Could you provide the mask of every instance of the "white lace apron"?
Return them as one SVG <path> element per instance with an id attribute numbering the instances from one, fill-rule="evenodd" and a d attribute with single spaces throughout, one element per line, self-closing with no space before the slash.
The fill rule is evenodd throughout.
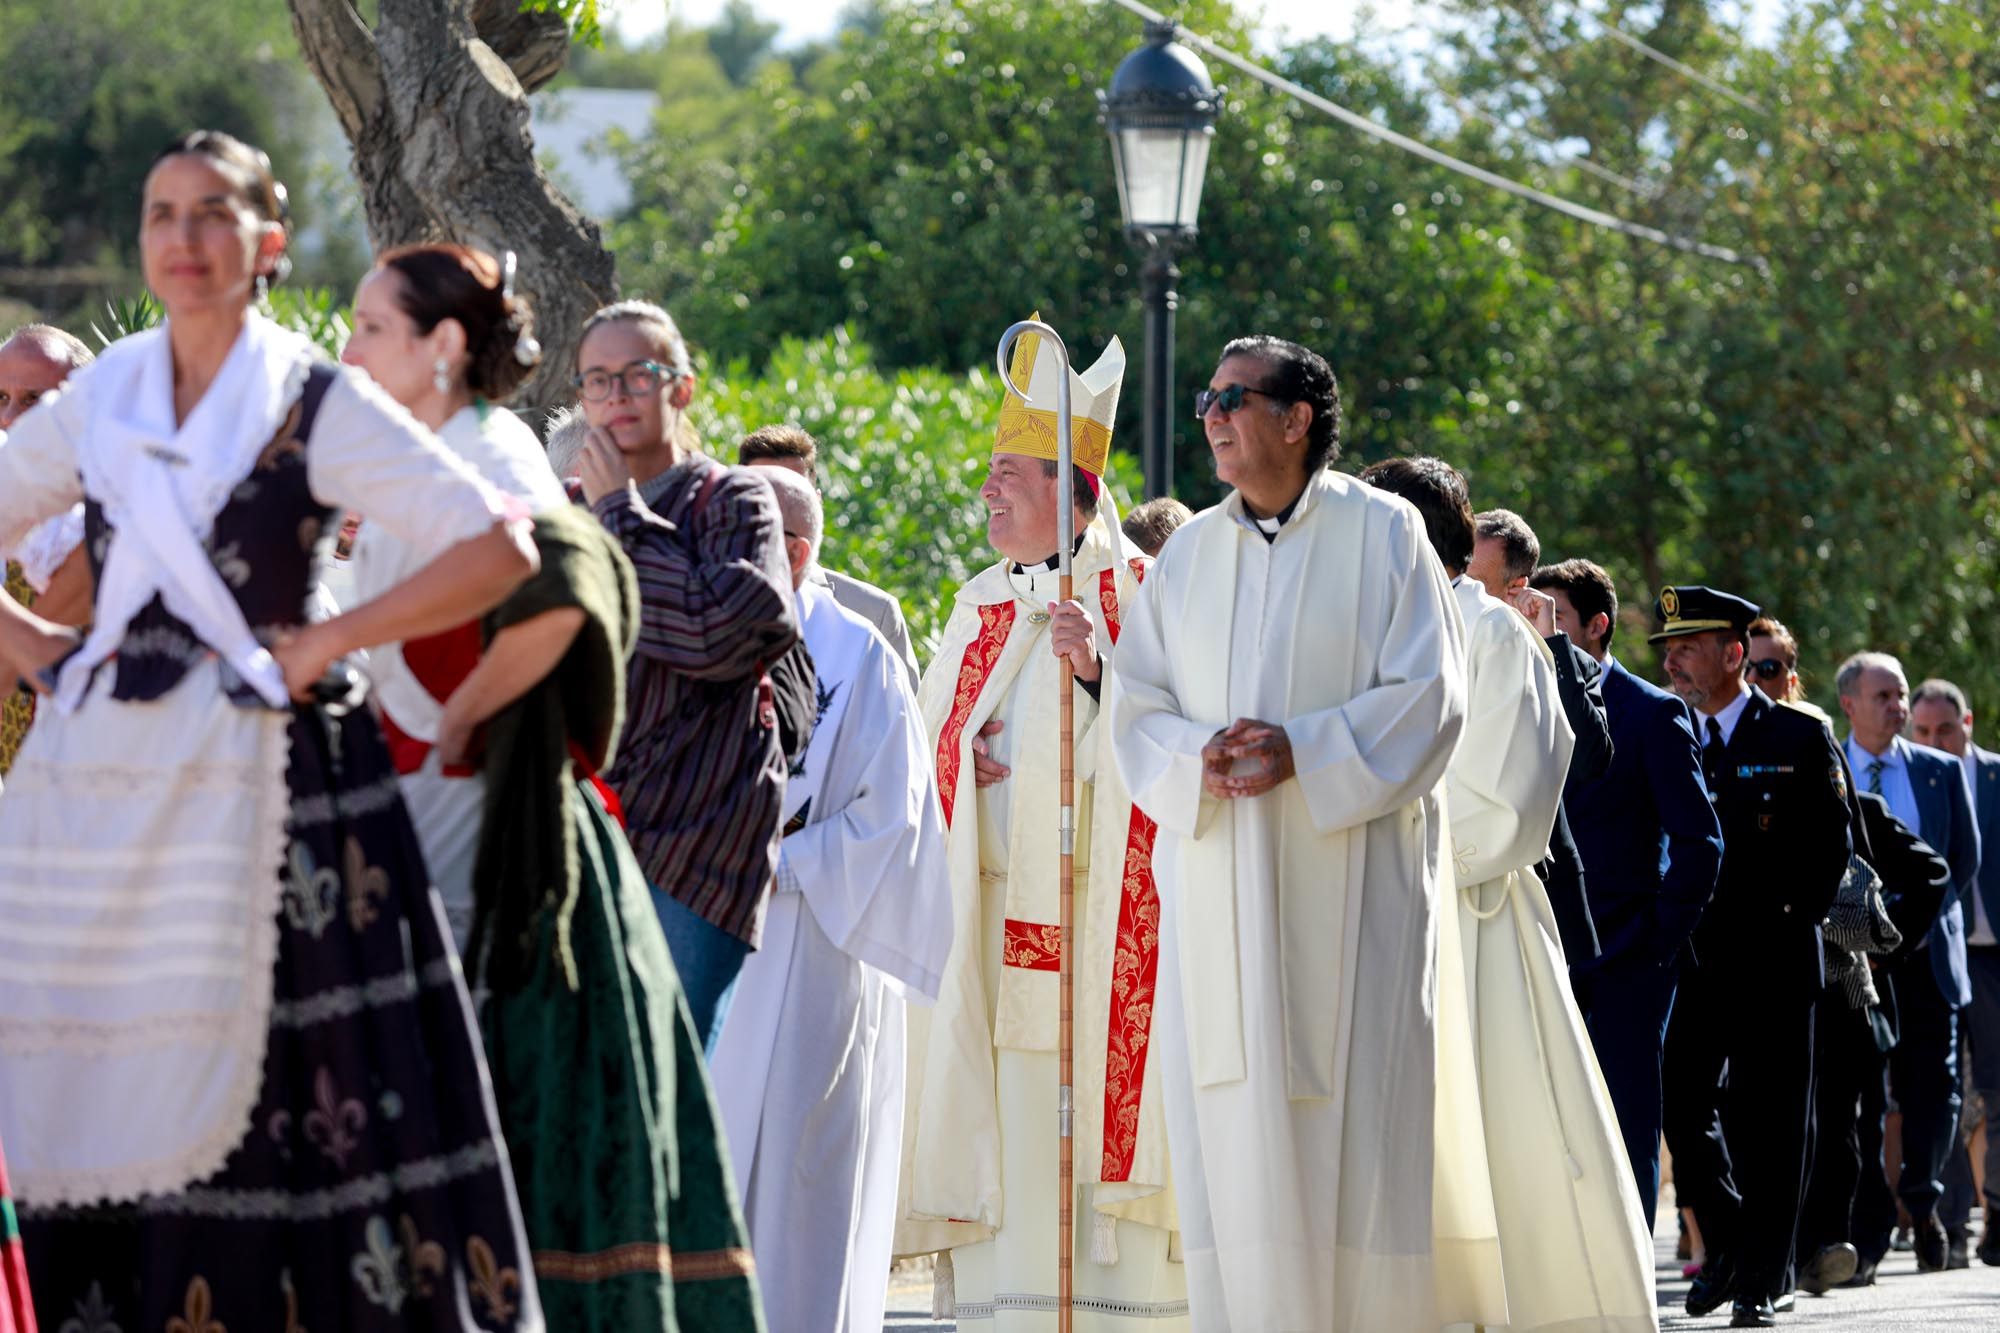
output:
<path id="1" fill-rule="evenodd" d="M 286 864 L 290 711 L 231 705 L 211 656 L 160 700 L 113 700 L 114 670 L 86 671 L 120 645 L 125 624 L 155 592 L 273 705 L 283 705 L 283 683 L 200 544 L 235 480 L 246 474 L 298 395 L 311 354 L 301 341 L 253 315 L 210 390 L 182 427 L 174 423 L 164 330 L 117 343 L 92 370 L 88 429 L 77 442 L 79 470 L 117 528 L 99 580 L 97 631 L 61 674 L 62 689 L 21 750 L 0 803 L 0 1134 L 20 1198 L 38 1205 L 116 1201 L 176 1190 L 214 1173 L 245 1134 L 261 1084 L 281 908 L 295 914 L 339 911 L 336 876 Z"/>

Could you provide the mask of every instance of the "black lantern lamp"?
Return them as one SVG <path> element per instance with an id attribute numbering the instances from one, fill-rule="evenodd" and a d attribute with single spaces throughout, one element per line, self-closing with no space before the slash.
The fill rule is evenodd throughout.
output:
<path id="1" fill-rule="evenodd" d="M 1221 94 L 1196 54 L 1174 40 L 1178 27 L 1170 22 L 1147 22 L 1144 45 L 1126 57 L 1114 75 L 1109 92 L 1099 92 L 1101 115 L 1111 140 L 1119 196 L 1127 236 L 1143 253 L 1142 282 L 1146 314 L 1143 460 L 1147 498 L 1172 493 L 1172 465 L 1168 409 L 1172 389 L 1173 321 L 1179 276 L 1173 255 L 1193 238 Z"/>

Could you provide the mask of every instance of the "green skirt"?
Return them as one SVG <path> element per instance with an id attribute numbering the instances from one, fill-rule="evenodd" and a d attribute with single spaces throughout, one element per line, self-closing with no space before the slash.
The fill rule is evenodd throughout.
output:
<path id="1" fill-rule="evenodd" d="M 569 1333 L 652 1333 L 657 1330 L 763 1331 L 764 1325 L 746 1230 L 721 1133 L 721 1121 L 688 1010 L 640 869 L 620 830 L 587 782 L 569 787 L 582 880 L 571 927 L 570 948 L 580 989 L 571 992 L 558 959 L 554 911 L 536 920 L 535 971 L 518 994 L 488 996 L 480 1014 L 503 1132 L 509 1148 L 548 1328 Z"/>

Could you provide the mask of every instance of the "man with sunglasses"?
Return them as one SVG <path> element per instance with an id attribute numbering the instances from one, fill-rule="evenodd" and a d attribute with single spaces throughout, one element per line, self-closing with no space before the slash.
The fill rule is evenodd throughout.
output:
<path id="1" fill-rule="evenodd" d="M 1462 1183 L 1466 1173 L 1438 1157 L 1437 1086 L 1435 975 L 1443 829 L 1438 790 L 1466 719 L 1465 631 L 1420 515 L 1406 502 L 1327 469 L 1338 450 L 1339 389 L 1326 361 L 1300 345 L 1263 335 L 1231 341 L 1196 404 L 1226 500 L 1189 521 L 1164 547 L 1129 614 L 1108 698 L 1116 760 L 1139 806 L 1156 821 L 1161 910 L 1156 1041 L 1195 1327 L 1309 1330 L 1437 1328 L 1441 1259 L 1433 1250 L 1433 1172 Z"/>

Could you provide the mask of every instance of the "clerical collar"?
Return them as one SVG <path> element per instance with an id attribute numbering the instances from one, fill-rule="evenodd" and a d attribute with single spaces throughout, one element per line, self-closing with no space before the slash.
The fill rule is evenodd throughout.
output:
<path id="1" fill-rule="evenodd" d="M 1301 505 L 1305 495 L 1304 490 L 1274 516 L 1266 518 L 1252 515 L 1246 504 L 1242 506 L 1242 518 L 1265 538 L 1267 543 L 1274 542 L 1277 535 L 1292 518 Z"/>
<path id="2" fill-rule="evenodd" d="M 1059 552 L 1033 564 L 1011 563 L 1009 567 L 1009 573 L 1032 575 L 1044 572 L 1059 572 L 1060 562 Z M 1080 553 L 1087 534 L 1080 532 L 1075 538 L 1072 555 Z"/>

